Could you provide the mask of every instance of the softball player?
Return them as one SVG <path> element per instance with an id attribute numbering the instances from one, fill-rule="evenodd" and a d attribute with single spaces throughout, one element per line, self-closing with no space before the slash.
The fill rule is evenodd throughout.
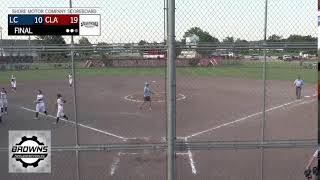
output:
<path id="1" fill-rule="evenodd" d="M 142 107 L 142 106 L 148 102 L 149 104 L 149 110 L 152 110 L 151 101 L 151 94 L 155 94 L 150 90 L 149 85 L 149 84 L 147 81 L 145 84 L 143 95 L 144 93 L 144 102 L 141 104 L 139 108 L 140 108 L 141 111 Z"/>
<path id="2" fill-rule="evenodd" d="M 5 89 L 3 87 L 0 93 L 0 97 L 1 101 L 0 99 L 1 103 L 0 101 L 1 107 L 1 114 L 3 113 L 7 114 L 8 106 L 7 93 Z"/>
<path id="3" fill-rule="evenodd" d="M 300 77 L 299 75 L 298 78 L 294 81 L 294 85 L 296 89 L 296 97 L 297 99 L 301 99 L 301 93 L 302 87 L 304 84 L 304 82 Z"/>
<path id="4" fill-rule="evenodd" d="M 73 79 L 71 74 L 70 73 L 68 77 L 69 81 L 69 86 L 72 87 Z"/>
<path id="5" fill-rule="evenodd" d="M 45 107 L 44 99 L 44 95 L 43 95 L 41 90 L 38 90 L 38 95 L 37 93 L 36 100 L 34 101 L 36 104 L 36 111 L 35 118 L 33 119 L 38 119 L 39 113 L 40 112 L 45 113 L 45 115 L 48 115 Z"/>
<path id="6" fill-rule="evenodd" d="M 56 122 L 57 124 L 60 119 L 60 117 L 62 117 L 66 119 L 67 121 L 68 119 L 68 118 L 64 113 L 64 103 L 66 103 L 66 101 L 62 99 L 62 95 L 61 94 L 57 94 L 57 111 Z"/>
<path id="7" fill-rule="evenodd" d="M 11 87 L 12 91 L 16 91 L 16 84 L 17 86 L 16 79 L 16 78 L 13 74 L 11 77 Z"/>

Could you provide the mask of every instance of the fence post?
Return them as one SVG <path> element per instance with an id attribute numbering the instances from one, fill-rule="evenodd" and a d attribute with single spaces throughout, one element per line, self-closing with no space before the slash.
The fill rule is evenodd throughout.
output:
<path id="1" fill-rule="evenodd" d="M 267 61 L 266 63 L 267 49 L 266 51 L 267 43 L 267 31 L 268 5 L 268 0 L 265 0 L 265 7 L 264 26 L 264 35 L 263 50 L 264 54 L 263 73 L 263 114 L 261 126 L 261 143 L 264 143 L 265 137 L 265 130 L 266 112 L 266 73 Z M 263 180 L 264 178 L 264 149 L 265 148 L 261 147 L 261 167 L 260 165 L 261 178 L 259 179 Z"/>
<path id="2" fill-rule="evenodd" d="M 76 80 L 74 60 L 74 39 L 72 34 L 71 36 L 71 51 L 70 49 L 71 57 L 72 69 L 73 89 L 73 99 L 74 113 L 75 129 L 76 147 L 79 147 L 78 131 L 78 127 L 77 110 L 77 99 L 76 84 Z M 76 150 L 76 172 L 77 180 L 80 180 L 79 160 L 79 152 L 80 151 Z M 72 0 L 69 0 L 69 3 L 71 9 L 72 7 Z"/>
<path id="3" fill-rule="evenodd" d="M 168 48 L 167 71 L 166 91 L 167 93 L 166 99 L 167 107 L 167 180 L 176 180 L 176 172 L 175 165 L 176 157 L 175 152 L 176 130 L 176 54 L 175 31 L 175 0 L 168 0 L 168 5 L 167 3 L 168 9 L 168 18 L 167 22 L 168 34 L 167 38 Z"/>

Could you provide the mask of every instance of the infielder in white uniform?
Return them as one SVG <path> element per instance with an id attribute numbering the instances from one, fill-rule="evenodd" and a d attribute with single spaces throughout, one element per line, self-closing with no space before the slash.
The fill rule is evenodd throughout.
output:
<path id="1" fill-rule="evenodd" d="M 69 86 L 72 87 L 73 79 L 71 74 L 70 73 L 68 77 L 69 81 Z"/>
<path id="2" fill-rule="evenodd" d="M 13 74 L 11 77 L 11 87 L 12 91 L 16 91 L 16 84 L 17 86 L 16 79 L 16 78 Z"/>
<path id="3" fill-rule="evenodd" d="M 7 92 L 6 91 L 3 87 L 0 93 L 0 100 L 1 114 L 3 113 L 7 114 L 8 108 Z"/>
<path id="4" fill-rule="evenodd" d="M 56 122 L 57 124 L 60 119 L 60 117 L 62 117 L 66 119 L 67 121 L 68 119 L 68 118 L 64 113 L 64 103 L 66 103 L 66 101 L 62 99 L 62 95 L 61 94 L 57 94 L 57 111 Z"/>
<path id="5" fill-rule="evenodd" d="M 39 113 L 39 112 L 44 113 L 47 115 L 48 115 L 45 107 L 44 99 L 44 95 L 43 95 L 41 90 L 38 90 L 38 93 L 35 101 L 34 101 L 36 104 L 36 110 L 35 119 L 38 119 Z"/>

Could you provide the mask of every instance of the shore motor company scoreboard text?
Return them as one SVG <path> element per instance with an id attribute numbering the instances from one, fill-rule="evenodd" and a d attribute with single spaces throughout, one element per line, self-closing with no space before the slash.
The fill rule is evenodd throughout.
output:
<path id="1" fill-rule="evenodd" d="M 100 14 L 97 14 L 98 10 L 93 8 L 11 8 L 8 17 L 8 35 L 74 35 L 99 36 L 100 34 L 101 25 Z"/>

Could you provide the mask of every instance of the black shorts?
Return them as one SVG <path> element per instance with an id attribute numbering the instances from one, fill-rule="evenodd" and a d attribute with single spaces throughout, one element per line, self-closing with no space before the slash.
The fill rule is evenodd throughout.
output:
<path id="1" fill-rule="evenodd" d="M 151 97 L 150 96 L 147 96 L 145 97 L 144 98 L 145 103 L 147 101 L 151 101 Z"/>

